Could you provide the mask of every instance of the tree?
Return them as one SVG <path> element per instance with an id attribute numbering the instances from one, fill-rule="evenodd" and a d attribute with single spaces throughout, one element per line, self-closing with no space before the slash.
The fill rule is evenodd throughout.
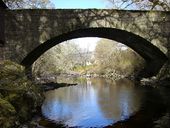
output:
<path id="1" fill-rule="evenodd" d="M 60 58 L 61 66 L 63 71 L 68 72 L 69 70 L 73 70 L 73 69 L 75 66 L 76 65 L 79 63 L 80 63 L 78 59 L 76 58 L 79 58 L 79 51 L 80 49 L 78 45 L 73 42 L 69 42 L 69 41 L 66 43 L 61 44 L 62 48 L 61 46 L 61 52 L 62 50 Z"/>
<path id="2" fill-rule="evenodd" d="M 112 73 L 116 71 L 118 74 L 129 75 L 130 75 L 137 72 L 137 70 L 139 70 L 142 68 L 138 68 L 143 65 L 144 60 L 136 53 L 131 49 L 122 44 L 119 43 L 111 40 L 101 39 L 97 44 L 95 50 L 95 57 L 97 65 L 97 67 L 96 69 L 99 74 L 107 74 Z"/>
<path id="3" fill-rule="evenodd" d="M 83 48 L 79 50 L 78 49 L 78 54 L 77 58 L 78 56 L 78 61 L 77 66 L 76 64 L 74 69 L 78 71 L 80 73 L 87 74 L 92 67 L 93 59 L 93 52 L 89 50 L 89 47 L 85 47 L 87 48 Z"/>
<path id="4" fill-rule="evenodd" d="M 62 46 L 58 45 L 54 47 L 49 50 L 39 57 L 34 63 L 32 67 L 32 71 L 34 75 L 35 76 L 39 76 L 37 77 L 43 76 L 48 74 L 52 74 L 59 73 L 61 69 L 60 68 L 59 66 L 58 66 L 60 62 L 61 47 Z"/>
<path id="5" fill-rule="evenodd" d="M 3 0 L 6 5 L 11 9 L 18 9 L 27 8 L 31 9 L 40 8 L 54 8 L 54 4 L 49 1 L 51 0 Z"/>
<path id="6" fill-rule="evenodd" d="M 109 66 L 114 65 L 114 62 L 111 60 L 115 60 L 114 56 L 115 58 L 114 52 L 116 49 L 115 43 L 113 41 L 109 40 L 108 40 L 103 39 L 99 41 L 96 46 L 95 51 L 95 57 L 96 61 L 99 65 L 101 68 L 101 69 L 105 70 L 107 68 L 112 68 Z"/>
<path id="7" fill-rule="evenodd" d="M 36 61 L 33 65 L 33 69 L 32 67 L 33 73 L 37 76 L 41 76 L 49 74 L 54 75 L 52 74 L 68 73 L 73 70 L 75 66 L 81 64 L 81 57 L 79 53 L 80 53 L 80 49 L 78 45 L 73 42 L 64 42 L 52 48 L 46 52 L 36 60 Z"/>
<path id="8" fill-rule="evenodd" d="M 170 0 L 107 0 L 108 4 L 109 2 L 109 7 L 117 9 L 127 9 L 132 10 L 130 9 L 135 10 L 133 9 L 140 10 L 160 10 L 169 11 L 170 9 Z"/>

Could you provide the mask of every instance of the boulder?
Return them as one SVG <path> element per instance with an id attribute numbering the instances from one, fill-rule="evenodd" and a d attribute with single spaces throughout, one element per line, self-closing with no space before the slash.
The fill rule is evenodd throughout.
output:
<path id="1" fill-rule="evenodd" d="M 38 107 L 41 106 L 43 99 L 44 98 L 41 90 L 38 85 L 36 85 L 31 81 L 29 80 L 25 74 L 25 70 L 23 66 L 20 65 L 10 61 L 4 61 L 0 63 L 0 106 L 3 110 L 0 114 L 0 124 L 2 128 L 7 128 L 16 127 L 16 126 L 24 123 L 31 119 L 33 115 L 37 110 Z"/>

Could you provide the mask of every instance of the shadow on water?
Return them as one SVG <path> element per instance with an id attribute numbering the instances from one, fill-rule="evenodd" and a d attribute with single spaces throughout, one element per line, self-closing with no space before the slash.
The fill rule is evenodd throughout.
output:
<path id="1" fill-rule="evenodd" d="M 105 79 L 94 78 L 96 79 L 92 79 L 82 80 L 77 81 L 78 85 L 74 86 L 60 88 L 55 90 L 48 91 L 44 94 L 46 98 L 42 106 L 42 111 L 43 119 L 39 123 L 46 128 L 72 127 L 102 127 L 125 128 L 150 128 L 153 126 L 153 122 L 165 112 L 166 108 L 161 97 L 159 93 L 156 89 L 149 87 L 136 86 L 133 81 L 131 81 L 124 79 L 116 81 Z"/>
<path id="2" fill-rule="evenodd" d="M 117 122 L 117 123 L 106 127 L 121 128 L 152 128 L 154 125 L 154 121 L 155 121 L 165 113 L 167 108 L 166 107 L 161 96 L 156 89 L 149 87 L 145 87 L 145 93 L 140 110 L 136 113 L 134 115 L 130 116 L 130 118 L 126 120 Z"/>

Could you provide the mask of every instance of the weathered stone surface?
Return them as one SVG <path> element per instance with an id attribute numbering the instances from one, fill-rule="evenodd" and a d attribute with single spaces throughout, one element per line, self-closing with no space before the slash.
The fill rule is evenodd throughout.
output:
<path id="1" fill-rule="evenodd" d="M 25 72 L 24 67 L 13 62 L 9 61 L 4 61 L 0 63 L 0 110 L 1 108 L 0 115 L 0 126 L 3 128 L 19 127 L 17 126 L 31 119 L 32 115 L 32 114 L 36 112 L 37 107 L 41 105 L 43 98 L 42 94 L 38 86 L 33 84 L 30 80 L 29 81 L 25 75 Z"/>
<path id="2" fill-rule="evenodd" d="M 80 29 L 99 27 L 115 28 L 129 32 L 133 33 L 145 39 L 149 42 L 153 43 L 155 46 L 159 47 L 161 51 L 169 57 L 170 57 L 169 53 L 170 29 L 169 30 L 170 22 L 170 12 L 152 11 L 133 11 L 113 10 L 101 9 L 103 10 L 93 9 L 88 9 L 82 10 L 76 9 L 70 10 L 58 9 L 56 10 L 6 10 L 5 15 L 5 29 L 6 47 L 8 47 L 8 51 L 5 52 L 5 58 L 18 62 L 20 62 L 34 49 L 41 44 L 53 38 L 66 33 Z M 170 69 L 169 60 L 162 71 L 168 69 Z M 169 70 L 165 74 L 170 73 Z M 161 72 L 161 76 L 163 77 L 163 74 Z"/>
<path id="3" fill-rule="evenodd" d="M 14 126 L 17 120 L 16 116 L 15 116 L 17 113 L 14 107 L 12 106 L 14 105 L 12 105 L 6 100 L 0 98 L 0 110 L 1 108 L 0 115 L 0 125 L 2 128 L 6 128 Z"/>
<path id="4" fill-rule="evenodd" d="M 0 22 L 1 20 L 0 25 L 0 49 L 3 45 L 4 47 L 5 39 L 5 18 L 4 20 L 5 16 L 5 10 L 1 8 L 3 7 L 0 5 L 1 6 L 0 9 L 0 13 L 1 11 L 0 16 Z M 3 59 L 1 57 L 0 55 L 0 59 Z"/>

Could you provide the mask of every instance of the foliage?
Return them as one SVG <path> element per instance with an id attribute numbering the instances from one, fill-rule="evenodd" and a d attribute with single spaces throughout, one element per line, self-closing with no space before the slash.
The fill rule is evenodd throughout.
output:
<path id="1" fill-rule="evenodd" d="M 87 62 L 89 58 L 86 53 L 82 52 L 82 51 L 78 45 L 73 42 L 67 42 L 60 44 L 52 48 L 42 55 L 33 65 L 33 73 L 37 76 L 39 77 L 44 76 L 51 74 L 55 74 L 54 75 L 62 73 L 67 73 L 74 70 L 77 66 L 81 67 L 79 66 L 85 67 Z M 89 52 L 87 51 L 86 51 L 87 53 Z"/>
<path id="2" fill-rule="evenodd" d="M 0 115 L 0 126 L 6 128 L 13 126 L 14 126 L 16 120 L 15 115 L 16 115 L 16 111 L 14 107 L 7 101 L 3 99 L 0 98 L 0 110 L 1 108 Z"/>
<path id="3" fill-rule="evenodd" d="M 169 11 L 170 9 L 170 1 L 168 0 L 105 0 L 109 3 L 109 7 L 119 9 L 126 9 L 133 10 L 131 9 L 135 10 L 133 9 L 138 10 L 160 10 Z"/>
<path id="4" fill-rule="evenodd" d="M 36 77 L 50 76 L 54 75 L 58 75 L 62 73 L 71 74 L 101 74 L 99 75 L 110 74 L 115 73 L 127 76 L 130 75 L 137 73 L 143 66 L 144 60 L 137 54 L 132 50 L 122 44 L 110 40 L 102 39 L 97 43 L 97 44 L 94 52 L 90 52 L 86 49 L 87 50 L 82 50 L 78 45 L 73 42 L 69 42 L 60 44 L 52 48 L 42 55 L 33 65 L 33 73 L 34 73 Z"/>
<path id="5" fill-rule="evenodd" d="M 54 8 L 54 4 L 49 1 L 51 0 L 3 0 L 6 5 L 11 9 L 18 9 L 27 8 L 31 9 L 40 8 Z"/>
<path id="6" fill-rule="evenodd" d="M 141 69 L 143 62 L 142 58 L 138 55 L 132 50 L 121 44 L 110 40 L 102 39 L 97 45 L 95 51 L 95 57 L 97 65 L 96 71 L 100 74 L 106 74 L 113 73 L 117 72 L 118 74 L 129 75 L 136 73 L 139 69 Z"/>
<path id="7" fill-rule="evenodd" d="M 82 74 L 94 73 L 93 68 L 94 70 L 95 65 L 94 64 L 92 65 L 83 65 L 77 66 L 73 69 L 74 71 L 79 73 Z"/>

